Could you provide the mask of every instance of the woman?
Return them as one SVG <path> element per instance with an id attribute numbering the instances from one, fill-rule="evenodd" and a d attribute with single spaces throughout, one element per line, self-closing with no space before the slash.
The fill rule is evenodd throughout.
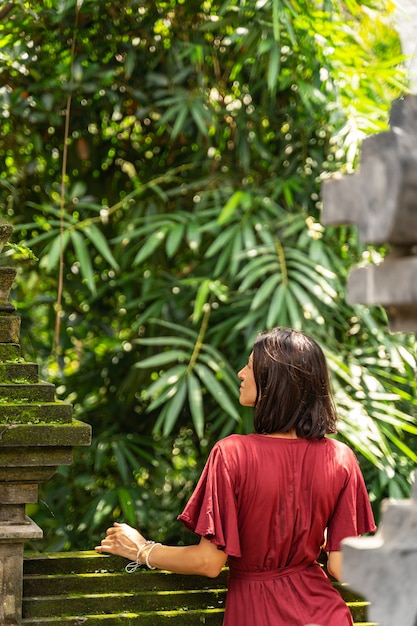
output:
<path id="1" fill-rule="evenodd" d="M 340 541 L 344 538 L 374 531 L 375 525 L 363 478 L 353 452 L 345 444 L 324 435 L 335 432 L 336 418 L 324 354 L 316 342 L 301 332 L 284 328 L 276 328 L 258 335 L 247 365 L 237 374 L 240 380 L 240 404 L 254 407 L 254 434 L 228 436 L 214 446 L 195 490 L 179 519 L 201 538 L 197 545 L 180 547 L 149 542 L 137 531 L 125 524 L 114 524 L 96 550 L 116 554 L 153 568 L 159 568 L 179 573 L 218 576 L 227 559 L 230 573 L 223 626 L 303 626 L 314 623 L 324 626 L 349 626 L 353 624 L 349 610 L 317 561 L 327 534 L 328 571 L 338 579 L 341 575 Z"/>

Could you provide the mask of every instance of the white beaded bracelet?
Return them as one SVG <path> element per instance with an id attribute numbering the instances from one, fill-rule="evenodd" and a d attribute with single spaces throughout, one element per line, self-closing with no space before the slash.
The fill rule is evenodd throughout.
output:
<path id="1" fill-rule="evenodd" d="M 148 568 L 152 570 L 156 569 L 156 567 L 152 566 L 149 561 L 149 557 L 153 549 L 157 546 L 161 546 L 163 544 L 153 542 L 153 544 L 149 549 L 147 552 L 146 557 L 146 564 Z"/>
<path id="2" fill-rule="evenodd" d="M 136 556 L 136 560 L 128 563 L 125 568 L 126 573 L 132 573 L 136 571 L 140 566 L 145 564 L 140 562 L 140 556 L 142 552 L 147 546 L 155 544 L 155 542 L 151 540 L 146 540 L 139 548 Z"/>

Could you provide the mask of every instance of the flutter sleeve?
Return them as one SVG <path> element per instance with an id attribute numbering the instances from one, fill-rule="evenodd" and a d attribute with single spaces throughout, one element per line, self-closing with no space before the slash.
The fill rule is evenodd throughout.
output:
<path id="1" fill-rule="evenodd" d="M 194 491 L 184 510 L 178 518 L 189 530 L 208 539 L 222 549 L 230 556 L 241 557 L 238 527 L 237 502 L 230 469 L 226 463 L 220 441 L 213 448 Z"/>
<path id="2" fill-rule="evenodd" d="M 366 487 L 358 462 L 354 454 L 351 450 L 345 462 L 346 477 L 344 485 L 340 492 L 335 509 L 328 523 L 326 549 L 327 552 L 341 550 L 341 540 L 347 537 L 356 537 L 376 530 L 375 522 Z"/>

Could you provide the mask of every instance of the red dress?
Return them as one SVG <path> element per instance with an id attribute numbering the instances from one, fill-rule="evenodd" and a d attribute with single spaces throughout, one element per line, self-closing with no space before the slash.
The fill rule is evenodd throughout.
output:
<path id="1" fill-rule="evenodd" d="M 192 531 L 209 539 L 227 554 L 230 573 L 223 626 L 304 626 L 309 623 L 324 626 L 350 626 L 353 622 L 348 608 L 317 562 L 327 527 L 326 551 L 339 550 L 342 538 L 374 531 L 375 525 L 364 481 L 354 453 L 344 444 L 328 437 L 318 440 L 275 438 L 256 434 L 228 436 L 214 446 L 195 490 L 179 519 Z"/>

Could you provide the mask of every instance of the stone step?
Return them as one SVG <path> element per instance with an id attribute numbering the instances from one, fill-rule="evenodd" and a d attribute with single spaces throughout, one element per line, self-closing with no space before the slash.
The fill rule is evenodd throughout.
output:
<path id="1" fill-rule="evenodd" d="M 4 466 L 23 467 L 36 464 L 37 454 L 45 461 L 49 458 L 48 465 L 59 465 L 63 463 L 53 463 L 55 452 L 59 455 L 59 451 L 69 447 L 90 445 L 91 439 L 91 425 L 73 419 L 67 423 L 60 422 L 31 424 L 0 424 L 0 465 Z M 42 461 L 41 466 L 46 464 Z"/>
<path id="2" fill-rule="evenodd" d="M 116 611 L 121 610 L 131 613 L 153 613 L 163 611 L 176 611 L 180 608 L 184 610 L 203 610 L 211 607 L 220 609 L 224 608 L 224 593 L 220 596 L 218 590 L 168 591 L 163 590 L 157 594 L 153 589 L 147 592 L 139 591 L 132 593 L 121 592 L 115 593 L 87 593 L 87 584 L 84 594 L 79 594 L 59 596 L 25 597 L 23 603 L 23 616 L 40 617 L 74 615 L 112 614 Z"/>
<path id="3" fill-rule="evenodd" d="M 29 597 L 36 596 L 41 588 L 44 596 L 64 596 L 68 594 L 93 593 L 97 594 L 116 593 L 124 593 L 153 592 L 156 588 L 175 592 L 190 591 L 195 589 L 196 582 L 193 576 L 173 575 L 160 571 L 155 575 L 143 569 L 135 575 L 128 575 L 125 571 L 112 573 L 103 571 L 92 573 L 84 573 L 45 575 L 31 575 L 25 574 L 24 583 L 24 596 Z M 226 573 L 217 578 L 203 581 L 200 586 L 201 590 L 209 590 L 224 591 L 226 587 Z M 140 589 L 138 589 L 138 582 L 137 575 L 140 575 Z"/>
<path id="4" fill-rule="evenodd" d="M 69 424 L 72 419 L 72 405 L 62 402 L 38 403 L 11 403 L 3 402 L 1 398 L 0 403 L 0 424 L 31 424 L 50 423 L 52 422 Z"/>
<path id="5" fill-rule="evenodd" d="M 22 626 L 47 626 L 53 624 L 59 626 L 120 626 L 122 623 L 130 626 L 158 626 L 166 624 L 169 626 L 195 626 L 202 623 L 206 626 L 221 626 L 223 619 L 223 610 L 198 610 L 169 612 L 160 612 L 156 615 L 152 613 L 145 614 L 124 612 L 109 614 L 86 615 L 76 616 L 65 616 L 36 618 L 24 617 L 22 621 Z M 371 624 L 363 624 L 355 624 L 355 626 L 374 626 Z"/>
<path id="6" fill-rule="evenodd" d="M 115 572 L 122 572 L 126 563 L 125 559 L 116 556 L 100 554 L 93 550 L 89 551 L 54 552 L 46 553 L 36 553 L 26 552 L 24 556 L 24 569 L 25 575 L 59 575 L 75 573 L 80 574 L 88 573 Z M 146 574 L 152 576 L 158 572 L 146 572 Z"/>
<path id="7" fill-rule="evenodd" d="M 15 383 L 21 383 L 25 384 L 30 383 L 39 383 L 39 369 L 37 363 L 16 362 L 0 362 L 0 383 L 4 384 Z"/>
<path id="8" fill-rule="evenodd" d="M 153 613 L 148 614 L 134 613 L 114 613 L 110 615 L 87 615 L 68 617 L 45 617 L 23 618 L 22 625 L 31 626 L 49 626 L 53 624 L 60 626 L 119 626 L 124 623 L 127 626 L 162 626 L 167 623 L 170 626 L 195 626 L 198 624 L 205 624 L 205 626 L 221 626 L 223 619 L 223 611 L 210 610 L 206 611 L 177 611 L 174 615 L 171 610 L 165 613 L 161 611 L 156 617 Z M 378 626 L 373 622 L 355 622 L 355 626 Z"/>
<path id="9" fill-rule="evenodd" d="M 221 626 L 225 602 L 228 573 L 226 567 L 217 579 L 212 579 L 196 576 L 177 575 L 158 570 L 150 571 L 142 568 L 133 574 L 128 574 L 123 570 L 127 560 L 109 555 L 102 555 L 90 551 L 84 552 L 37 554 L 26 554 L 24 562 L 23 603 L 23 625 L 35 624 L 39 626 L 55 623 L 70 626 L 105 624 L 109 626 L 125 623 L 147 626 L 158 626 L 168 621 L 171 626 L 193 626 L 200 623 L 213 626 Z M 356 626 L 377 626 L 366 619 L 368 603 L 349 590 L 343 584 L 334 582 L 350 609 Z"/>
<path id="10" fill-rule="evenodd" d="M 8 361 L 20 358 L 21 352 L 19 344 L 13 343 L 0 343 L 0 361 Z"/>
<path id="11" fill-rule="evenodd" d="M 40 381 L 40 382 L 30 384 L 20 383 L 0 384 L 0 400 L 7 400 L 27 402 L 53 402 L 55 399 L 55 385 L 47 382 Z"/>
<path id="12" fill-rule="evenodd" d="M 30 480 L 30 476 L 33 475 L 33 480 L 36 480 L 35 473 L 39 468 L 52 468 L 54 473 L 58 465 L 71 465 L 73 458 L 72 450 L 67 447 L 62 446 L 58 448 L 38 446 L 34 447 L 29 447 L 29 443 L 22 445 L 25 441 L 25 437 L 18 437 L 22 443 L 20 446 L 15 440 L 7 446 L 0 445 L 0 479 L 5 481 L 12 480 Z M 30 427 L 20 426 L 22 427 L 10 427 L 5 434 L 3 431 L 3 439 L 11 433 L 13 429 L 30 429 Z M 28 433 L 27 440 L 34 440 L 34 435 L 33 430 Z M 34 426 L 37 431 L 41 426 Z M 57 428 L 54 425 L 49 428 Z"/>

